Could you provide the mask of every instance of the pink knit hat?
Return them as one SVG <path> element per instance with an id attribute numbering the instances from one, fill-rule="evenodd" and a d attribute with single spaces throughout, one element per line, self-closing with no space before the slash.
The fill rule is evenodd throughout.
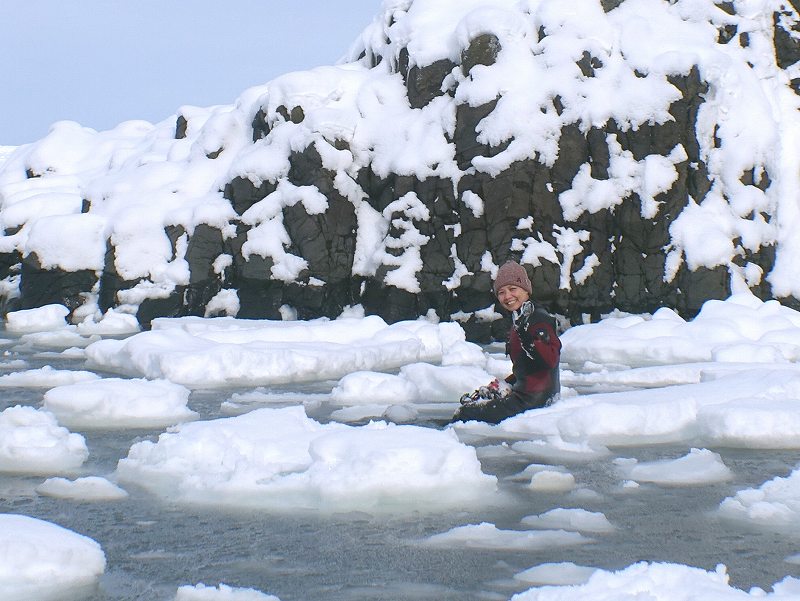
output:
<path id="1" fill-rule="evenodd" d="M 530 294 L 532 293 L 532 285 L 525 269 L 519 264 L 513 261 L 508 261 L 499 268 L 494 284 L 495 296 L 502 287 L 510 284 L 518 287 L 524 290 Z"/>

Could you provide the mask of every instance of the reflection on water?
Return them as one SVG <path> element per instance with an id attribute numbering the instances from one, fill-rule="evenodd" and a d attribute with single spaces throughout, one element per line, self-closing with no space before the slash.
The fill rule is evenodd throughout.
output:
<path id="1" fill-rule="evenodd" d="M 720 563 L 727 565 L 732 584 L 746 590 L 755 585 L 767 588 L 787 575 L 800 575 L 800 566 L 784 560 L 797 553 L 797 539 L 784 533 L 755 530 L 741 524 L 721 521 L 714 512 L 721 500 L 737 491 L 789 473 L 798 461 L 798 453 L 715 449 L 735 475 L 732 482 L 695 487 L 669 488 L 646 484 L 636 489 L 625 488 L 613 464 L 614 457 L 634 457 L 642 462 L 685 455 L 687 447 L 657 447 L 614 449 L 614 456 L 566 466 L 584 494 L 532 492 L 525 479 L 515 478 L 533 459 L 501 452 L 481 453 L 484 471 L 498 476 L 501 488 L 514 502 L 504 507 L 480 507 L 443 514 L 413 514 L 377 517 L 356 513 L 344 515 L 275 515 L 261 512 L 173 506 L 129 486 L 130 497 L 122 501 L 85 503 L 37 496 L 33 490 L 44 478 L 0 476 L 0 512 L 18 513 L 51 521 L 98 541 L 107 555 L 107 570 L 90 601 L 164 601 L 173 599 L 178 586 L 200 583 L 252 588 L 278 596 L 282 601 L 504 599 L 530 587 L 513 576 L 541 563 L 566 562 L 609 569 L 622 568 L 641 560 L 681 563 L 710 570 Z M 616 529 L 613 533 L 591 535 L 593 544 L 521 552 L 431 548 L 418 545 L 421 540 L 457 526 L 490 522 L 502 529 L 523 529 L 520 519 L 559 507 L 578 508 L 604 513 Z M 160 431 L 84 432 L 91 455 L 82 475 L 109 475 L 134 442 L 156 438 Z M 206 418 L 222 417 L 220 406 L 234 391 L 193 392 L 189 406 Z M 17 350 L 7 356 L 8 361 L 26 360 L 29 370 L 48 364 L 60 369 L 84 369 L 81 360 L 36 356 L 33 351 Z M 44 389 L 3 389 L 0 409 L 17 404 L 39 406 Z M 324 406 L 308 412 L 318 417 L 326 414 Z M 307 386 L 309 394 L 323 390 Z"/>

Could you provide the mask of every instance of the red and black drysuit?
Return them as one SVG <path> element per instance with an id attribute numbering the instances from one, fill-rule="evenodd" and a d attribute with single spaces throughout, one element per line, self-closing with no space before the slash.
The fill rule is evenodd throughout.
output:
<path id="1" fill-rule="evenodd" d="M 499 399 L 462 405 L 455 414 L 453 421 L 477 420 L 492 423 L 498 423 L 506 418 L 530 409 L 544 407 L 560 390 L 559 366 L 561 343 L 557 335 L 555 320 L 546 312 L 536 308 L 528 300 L 519 311 L 515 311 L 512 317 L 513 323 L 506 346 L 506 352 L 512 360 L 512 374 L 505 379 L 512 386 L 509 394 Z"/>

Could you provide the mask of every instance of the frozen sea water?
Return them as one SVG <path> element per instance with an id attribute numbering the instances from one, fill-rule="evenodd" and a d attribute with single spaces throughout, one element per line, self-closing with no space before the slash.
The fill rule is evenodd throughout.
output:
<path id="1" fill-rule="evenodd" d="M 800 576 L 800 566 L 784 561 L 797 553 L 800 542 L 790 534 L 760 529 L 722 519 L 716 511 L 721 500 L 774 477 L 789 475 L 800 457 L 797 451 L 759 451 L 714 449 L 733 473 L 732 481 L 679 488 L 645 483 L 634 489 L 623 487 L 613 459 L 621 456 L 644 462 L 686 455 L 686 447 L 653 446 L 612 450 L 612 456 L 563 466 L 574 476 L 577 488 L 566 492 L 530 491 L 527 478 L 516 477 L 535 459 L 505 452 L 501 439 L 474 443 L 488 446 L 480 452 L 483 472 L 496 475 L 512 502 L 502 506 L 446 513 L 377 516 L 361 513 L 322 515 L 189 507 L 170 504 L 130 485 L 128 498 L 111 502 L 83 502 L 39 496 L 33 490 L 44 478 L 0 475 L 0 512 L 22 514 L 50 521 L 96 540 L 107 556 L 107 568 L 91 601 L 172 600 L 178 586 L 200 582 L 254 588 L 290 601 L 384 599 L 506 599 L 531 586 L 513 576 L 540 564 L 565 562 L 607 569 L 620 569 L 641 560 L 686 564 L 712 571 L 719 562 L 727 565 L 733 586 L 747 590 L 752 586 L 769 587 L 787 575 Z M 616 528 L 611 533 L 589 534 L 594 543 L 523 551 L 431 547 L 420 544 L 426 538 L 466 524 L 493 523 L 500 529 L 523 530 L 523 517 L 541 514 L 556 508 L 576 508 L 603 513 Z M 83 431 L 91 455 L 81 471 L 93 475 L 109 475 L 134 442 L 156 439 L 161 430 Z M 30 370 L 49 364 L 56 369 L 85 370 L 82 359 L 47 355 L 17 347 L 8 360 L 25 361 Z M 236 390 L 192 391 L 188 406 L 204 419 L 223 417 L 220 407 Z M 33 388 L 5 388 L 0 409 L 18 404 L 40 406 L 43 390 Z M 312 397 L 331 383 L 278 389 Z M 309 414 L 322 421 L 327 410 L 311 404 Z"/>

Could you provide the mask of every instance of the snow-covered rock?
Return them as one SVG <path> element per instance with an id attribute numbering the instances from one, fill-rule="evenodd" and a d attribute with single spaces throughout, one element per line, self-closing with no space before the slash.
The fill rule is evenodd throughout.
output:
<path id="1" fill-rule="evenodd" d="M 0 166 L 0 295 L 9 308 L 65 304 L 75 321 L 95 320 L 114 307 L 146 324 L 158 316 L 207 315 L 333 317 L 355 303 L 391 322 L 434 312 L 443 320 L 461 319 L 472 339 L 502 334 L 489 283 L 498 265 L 513 255 L 530 269 L 536 298 L 552 311 L 577 319 L 618 309 L 640 313 L 668 305 L 684 316 L 693 315 L 705 301 L 745 289 L 794 302 L 800 297 L 800 246 L 794 193 L 799 187 L 798 11 L 782 1 L 647 0 L 519 3 L 508 0 L 405 0 L 386 3 L 341 64 L 292 73 L 245 91 L 232 106 L 183 107 L 176 118 L 154 125 L 132 120 L 103 133 L 60 121 L 42 141 L 16 148 Z"/>

